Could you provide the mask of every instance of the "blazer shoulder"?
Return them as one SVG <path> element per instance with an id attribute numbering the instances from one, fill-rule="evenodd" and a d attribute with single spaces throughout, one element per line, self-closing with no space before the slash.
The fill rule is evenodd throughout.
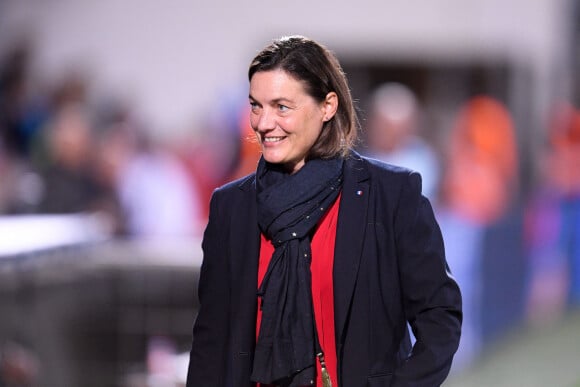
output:
<path id="1" fill-rule="evenodd" d="M 255 172 L 245 176 L 229 182 L 219 187 L 214 190 L 214 194 L 217 193 L 222 194 L 226 194 L 238 191 L 238 190 L 247 191 L 255 187 Z"/>
<path id="2" fill-rule="evenodd" d="M 388 186 L 390 192 L 394 189 L 399 192 L 403 186 L 410 186 L 412 191 L 416 191 L 421 192 L 422 180 L 421 176 L 418 172 L 408 168 L 387 163 L 383 161 L 364 156 L 359 156 L 359 162 L 363 164 L 368 171 L 369 177 L 376 184 Z"/>
<path id="3" fill-rule="evenodd" d="M 255 183 L 254 174 L 251 174 L 229 182 L 219 187 L 215 188 L 211 196 L 209 207 L 210 217 L 228 218 L 232 215 L 232 211 L 239 212 L 240 208 L 246 209 L 251 208 L 255 205 Z"/>
<path id="4" fill-rule="evenodd" d="M 384 176 L 389 176 L 394 178 L 405 179 L 412 175 L 419 175 L 419 173 L 411 169 L 404 167 L 387 163 L 383 161 L 376 159 L 364 156 L 359 156 L 361 162 L 365 164 L 368 169 L 371 176 L 375 175 Z"/>

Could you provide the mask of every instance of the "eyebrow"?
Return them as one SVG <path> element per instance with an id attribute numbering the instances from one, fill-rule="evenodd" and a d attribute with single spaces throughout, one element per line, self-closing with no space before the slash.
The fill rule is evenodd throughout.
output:
<path id="1" fill-rule="evenodd" d="M 292 103 L 293 103 L 293 101 L 287 98 L 283 97 L 278 97 L 280 98 L 276 98 L 270 101 L 271 104 L 278 104 L 283 102 Z M 251 100 L 255 102 L 258 102 L 251 94 L 247 97 Z"/>

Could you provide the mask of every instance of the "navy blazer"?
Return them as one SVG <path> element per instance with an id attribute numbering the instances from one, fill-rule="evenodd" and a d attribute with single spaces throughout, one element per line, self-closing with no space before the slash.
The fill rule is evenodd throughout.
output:
<path id="1" fill-rule="evenodd" d="M 344 182 L 339 210 L 333 274 L 334 280 L 335 323 L 339 387 L 439 386 L 447 376 L 459 341 L 462 317 L 460 291 L 447 266 L 441 233 L 428 200 L 421 193 L 421 178 L 417 173 L 363 157 L 353 152 L 346 160 L 344 168 Z M 215 190 L 211 200 L 209 220 L 202 243 L 204 255 L 198 291 L 200 307 L 193 331 L 193 338 L 187 382 L 187 387 L 249 387 L 253 353 L 256 337 L 257 279 L 260 239 L 257 217 L 255 175 L 253 174 Z M 407 323 L 412 327 L 417 341 L 411 349 Z"/>

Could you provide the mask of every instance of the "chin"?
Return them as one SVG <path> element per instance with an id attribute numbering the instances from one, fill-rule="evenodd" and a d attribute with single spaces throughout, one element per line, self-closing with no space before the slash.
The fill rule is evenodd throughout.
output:
<path id="1" fill-rule="evenodd" d="M 275 164 L 281 164 L 285 163 L 285 162 L 284 158 L 276 155 L 268 154 L 268 152 L 262 152 L 264 158 L 268 163 Z"/>

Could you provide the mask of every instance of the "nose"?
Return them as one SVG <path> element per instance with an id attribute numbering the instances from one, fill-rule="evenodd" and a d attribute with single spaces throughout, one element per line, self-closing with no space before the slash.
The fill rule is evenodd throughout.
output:
<path id="1" fill-rule="evenodd" d="M 256 113 L 253 117 L 252 127 L 259 132 L 264 132 L 272 130 L 276 127 L 276 123 L 275 116 L 271 110 L 266 108 L 265 109 L 261 109 L 259 113 Z"/>

